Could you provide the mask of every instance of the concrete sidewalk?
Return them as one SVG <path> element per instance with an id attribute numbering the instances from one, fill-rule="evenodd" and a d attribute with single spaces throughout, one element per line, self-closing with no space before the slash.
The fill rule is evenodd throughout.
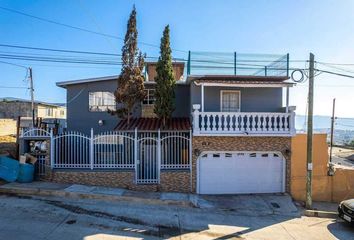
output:
<path id="1" fill-rule="evenodd" d="M 203 195 L 183 193 L 161 192 L 142 192 L 116 188 L 71 184 L 61 184 L 49 182 L 39 182 L 29 183 L 10 183 L 0 186 L 0 194 L 52 197 L 58 197 L 68 199 L 87 199 L 117 202 L 131 202 L 144 204 L 167 205 L 172 205 L 176 206 L 215 210 L 221 212 L 226 212 L 250 216 L 256 215 L 259 216 L 273 215 L 294 216 L 301 216 L 289 195 L 285 194 L 268 194 L 222 195 Z"/>
<path id="2" fill-rule="evenodd" d="M 47 196 L 60 197 L 83 199 L 92 199 L 108 201 L 124 201 L 151 204 L 161 204 L 185 206 L 194 206 L 193 201 L 197 204 L 195 200 L 196 198 L 193 194 L 175 193 L 151 192 L 144 192 L 132 191 L 124 189 L 95 186 L 91 186 L 74 184 L 64 184 L 36 181 L 38 182 L 26 183 L 8 183 L 0 186 L 0 193 L 4 194 L 25 195 Z"/>

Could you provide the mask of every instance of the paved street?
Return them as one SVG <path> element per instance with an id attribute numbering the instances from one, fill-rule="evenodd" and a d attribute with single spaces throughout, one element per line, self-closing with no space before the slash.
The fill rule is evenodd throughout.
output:
<path id="1" fill-rule="evenodd" d="M 118 202 L 108 202 L 88 200 L 63 200 L 62 198 L 26 197 L 7 196 L 1 195 L 0 200 L 0 239 L 81 239 L 85 240 L 102 239 L 157 239 L 161 238 L 182 239 L 302 239 L 340 239 L 347 240 L 354 239 L 354 228 L 334 219 L 299 217 L 299 213 L 275 213 L 252 211 L 243 211 L 237 208 L 217 209 L 182 207 L 163 205 L 146 205 L 134 203 Z"/>

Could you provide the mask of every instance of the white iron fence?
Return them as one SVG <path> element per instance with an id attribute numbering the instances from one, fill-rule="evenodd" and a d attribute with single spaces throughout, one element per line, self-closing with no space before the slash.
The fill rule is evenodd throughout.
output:
<path id="1" fill-rule="evenodd" d="M 106 132 L 95 135 L 92 129 L 90 136 L 77 132 L 68 132 L 56 135 L 52 132 L 46 134 L 50 140 L 50 159 L 52 168 L 81 169 L 128 169 L 135 170 L 135 177 L 136 183 L 148 184 L 159 182 L 161 169 L 191 169 L 191 132 L 139 132 L 136 130 L 133 132 Z M 31 136 L 35 138 L 44 135 L 42 131 L 36 130 L 31 132 Z"/>

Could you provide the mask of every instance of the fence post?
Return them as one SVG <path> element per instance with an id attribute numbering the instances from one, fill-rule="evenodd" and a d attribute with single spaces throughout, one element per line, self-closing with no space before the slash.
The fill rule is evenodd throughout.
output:
<path id="1" fill-rule="evenodd" d="M 51 129 L 50 132 L 50 166 L 52 170 L 54 167 L 55 162 L 54 161 L 54 144 L 53 133 L 53 129 Z"/>
<path id="2" fill-rule="evenodd" d="M 234 75 L 237 75 L 237 54 L 238 53 L 234 52 Z"/>
<path id="3" fill-rule="evenodd" d="M 138 146 L 138 135 L 137 128 L 135 128 L 134 135 L 134 158 L 135 174 L 135 183 L 137 183 L 137 170 L 138 168 L 137 166 L 138 162 L 137 164 L 138 158 L 137 160 L 138 148 L 137 150 Z"/>
<path id="4" fill-rule="evenodd" d="M 157 147 L 158 145 L 157 149 L 158 153 L 157 155 L 158 169 L 158 183 L 160 183 L 160 179 L 161 163 L 161 136 L 160 127 L 158 130 L 158 138 L 157 143 L 158 143 Z"/>
<path id="5" fill-rule="evenodd" d="M 187 68 L 187 76 L 191 74 L 191 51 L 188 51 L 188 55 Z"/>
<path id="6" fill-rule="evenodd" d="M 193 119 L 193 123 L 192 125 L 193 129 L 193 133 L 196 135 L 200 134 L 199 122 L 200 112 L 199 113 L 200 105 L 198 104 L 194 104 L 193 107 L 193 114 L 192 112 Z M 204 120 L 202 117 L 202 125 L 203 127 L 203 122 Z"/>
<path id="7" fill-rule="evenodd" d="M 190 191 L 192 194 L 193 190 L 193 179 L 192 162 L 192 149 L 193 151 L 192 146 L 192 130 L 190 130 L 189 133 L 189 156 L 190 172 Z"/>
<path id="8" fill-rule="evenodd" d="M 93 170 L 94 160 L 94 135 L 93 128 L 91 128 L 90 146 L 90 153 L 89 151 L 90 155 L 89 153 L 90 166 L 91 170 Z"/>
<path id="9" fill-rule="evenodd" d="M 295 122 L 295 112 L 292 111 L 290 114 L 290 121 L 289 125 L 290 129 L 290 133 L 293 137 L 296 133 Z"/>

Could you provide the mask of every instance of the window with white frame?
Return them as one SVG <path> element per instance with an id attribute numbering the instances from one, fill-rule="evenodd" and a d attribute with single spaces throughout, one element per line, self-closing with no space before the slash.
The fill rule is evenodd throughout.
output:
<path id="1" fill-rule="evenodd" d="M 239 112 L 240 110 L 240 91 L 236 91 L 222 90 L 221 93 L 221 111 L 224 112 Z"/>
<path id="2" fill-rule="evenodd" d="M 102 112 L 110 110 L 116 110 L 115 96 L 114 95 L 112 92 L 90 92 L 89 95 L 89 110 L 93 112 Z"/>
<path id="3" fill-rule="evenodd" d="M 152 105 L 154 104 L 156 99 L 155 98 L 155 89 L 145 89 L 145 98 L 142 103 L 144 104 L 142 105 Z"/>

